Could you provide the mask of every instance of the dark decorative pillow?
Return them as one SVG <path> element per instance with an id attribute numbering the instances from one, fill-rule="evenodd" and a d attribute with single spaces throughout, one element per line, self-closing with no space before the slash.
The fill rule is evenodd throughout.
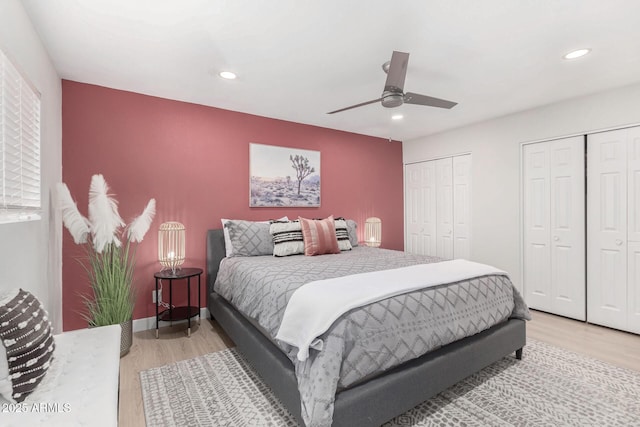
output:
<path id="1" fill-rule="evenodd" d="M 350 243 L 352 247 L 357 247 L 358 245 L 357 227 L 357 223 L 353 220 L 347 218 L 346 223 L 349 237 Z"/>
<path id="2" fill-rule="evenodd" d="M 352 246 L 349 237 L 348 229 L 346 219 L 339 217 L 335 219 L 335 227 L 336 235 L 338 246 L 341 251 L 351 250 Z"/>
<path id="3" fill-rule="evenodd" d="M 267 222 L 258 222 L 238 220 L 230 220 L 223 225 L 228 231 L 232 249 L 233 247 L 231 256 L 250 256 L 271 255 L 273 252 L 273 242 L 269 230 L 270 224 Z"/>
<path id="4" fill-rule="evenodd" d="M 29 394 L 33 392 L 46 373 L 52 359 L 55 346 L 52 334 L 52 329 L 47 313 L 38 300 L 30 293 L 21 289 L 17 289 L 0 296 L 0 339 L 5 349 L 8 368 L 8 377 L 4 378 L 0 375 L 0 391 L 7 390 L 9 384 L 11 388 L 9 393 L 3 393 L 3 397 L 13 403 L 22 402 Z"/>
<path id="5" fill-rule="evenodd" d="M 340 253 L 336 236 L 336 230 L 333 216 L 329 216 L 328 218 L 320 220 L 305 219 L 301 217 L 299 218 L 302 230 L 304 243 L 304 254 L 308 256 Z"/>
<path id="6" fill-rule="evenodd" d="M 273 255 L 280 257 L 299 254 L 304 254 L 304 241 L 300 222 L 296 220 L 297 221 L 273 221 L 270 226 L 270 231 L 273 241 Z"/>

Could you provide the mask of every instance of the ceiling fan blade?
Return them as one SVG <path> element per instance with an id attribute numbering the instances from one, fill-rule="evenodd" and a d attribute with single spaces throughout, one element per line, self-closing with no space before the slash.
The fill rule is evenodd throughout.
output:
<path id="1" fill-rule="evenodd" d="M 408 63 L 409 53 L 393 51 L 392 57 L 390 63 L 385 84 L 384 91 L 403 92 L 404 86 Z"/>
<path id="2" fill-rule="evenodd" d="M 450 109 L 458 103 L 450 101 L 432 97 L 415 93 L 407 92 L 404 96 L 404 103 L 409 104 L 422 105 Z"/>
<path id="3" fill-rule="evenodd" d="M 367 105 L 382 101 L 382 98 L 378 98 L 380 99 L 377 99 L 361 103 L 347 107 L 327 113 L 328 114 L 332 114 L 348 110 Z"/>

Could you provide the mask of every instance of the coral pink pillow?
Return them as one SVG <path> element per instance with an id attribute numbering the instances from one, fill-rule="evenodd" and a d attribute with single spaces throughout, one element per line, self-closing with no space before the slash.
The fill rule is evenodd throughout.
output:
<path id="1" fill-rule="evenodd" d="M 327 218 L 320 220 L 312 220 L 299 217 L 303 235 L 304 245 L 304 254 L 308 256 L 327 254 L 335 254 L 340 253 L 336 235 L 334 219 L 332 215 Z"/>

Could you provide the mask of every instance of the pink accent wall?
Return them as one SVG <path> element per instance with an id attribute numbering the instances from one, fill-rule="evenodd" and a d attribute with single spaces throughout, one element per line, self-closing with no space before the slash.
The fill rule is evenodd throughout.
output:
<path id="1" fill-rule="evenodd" d="M 155 287 L 153 273 L 160 269 L 157 259 L 157 229 L 162 222 L 174 220 L 186 225 L 186 266 L 205 268 L 206 249 L 205 238 L 208 229 L 221 227 L 220 218 L 263 220 L 283 216 L 317 218 L 332 215 L 355 219 L 358 223 L 359 237 L 363 239 L 364 221 L 369 216 L 381 217 L 383 225 L 382 247 L 403 250 L 403 168 L 401 143 L 350 133 L 127 92 L 63 80 L 63 135 L 62 152 L 63 178 L 82 213 L 87 214 L 88 192 L 91 175 L 102 173 L 119 203 L 120 214 L 127 223 L 141 212 L 151 197 L 157 200 L 157 213 L 150 230 L 138 248 L 135 286 L 139 294 L 134 315 L 135 319 L 155 316 L 155 307 L 151 300 L 151 292 Z M 249 208 L 249 146 L 251 142 L 321 151 L 321 208 Z M 84 271 L 74 259 L 83 252 L 64 229 L 63 254 L 63 330 L 87 327 L 79 313 L 83 307 L 80 295 L 88 290 Z M 174 305 L 186 302 L 185 287 L 174 281 Z M 206 306 L 205 279 L 202 275 L 202 306 Z M 168 301 L 168 284 L 162 298 Z"/>

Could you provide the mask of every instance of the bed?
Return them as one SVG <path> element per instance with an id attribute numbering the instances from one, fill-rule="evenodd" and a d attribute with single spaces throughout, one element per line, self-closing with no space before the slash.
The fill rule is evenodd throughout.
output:
<path id="1" fill-rule="evenodd" d="M 341 371 L 332 406 L 332 426 L 377 426 L 408 410 L 477 371 L 512 353 L 520 360 L 526 339 L 524 315 L 517 318 L 510 315 L 496 324 L 472 335 L 444 345 L 419 357 L 404 361 L 398 366 L 384 367 L 381 372 L 364 373 L 361 377 L 344 381 Z M 306 402 L 307 396 L 299 391 L 299 379 L 296 375 L 296 365 L 302 373 L 301 365 L 293 358 L 291 350 L 274 340 L 273 334 L 264 325 L 269 323 L 244 314 L 236 308 L 238 303 L 232 303 L 214 288 L 221 262 L 225 256 L 225 245 L 223 230 L 208 230 L 207 241 L 207 305 L 212 318 L 219 324 L 280 400 L 303 426 L 302 402 Z M 368 250 L 381 251 L 373 248 L 354 248 L 353 254 L 340 258 L 346 260 L 360 252 Z M 258 257 L 261 262 L 268 263 L 272 257 Z"/>

